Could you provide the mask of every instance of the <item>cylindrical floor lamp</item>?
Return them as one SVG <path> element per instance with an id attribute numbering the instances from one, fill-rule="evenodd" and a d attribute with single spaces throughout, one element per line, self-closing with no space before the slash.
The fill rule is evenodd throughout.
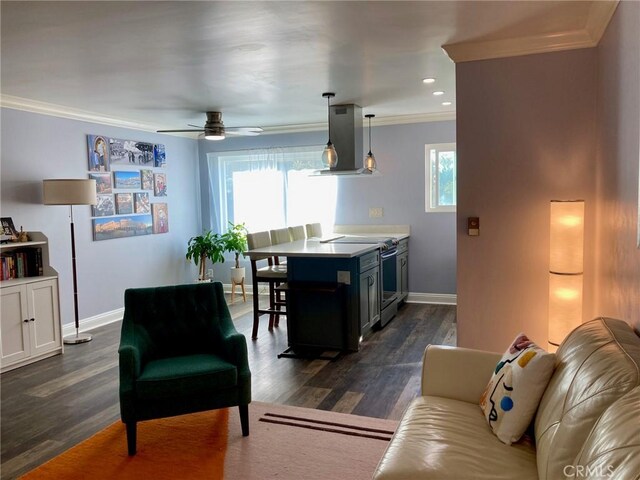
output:
<path id="1" fill-rule="evenodd" d="M 43 203 L 46 205 L 68 205 L 70 209 L 70 219 L 71 239 L 72 261 L 73 285 L 75 324 L 76 334 L 63 339 L 65 344 L 77 344 L 91 341 L 91 334 L 79 334 L 79 319 L 76 262 L 75 239 L 73 215 L 73 205 L 95 205 L 97 201 L 96 194 L 96 180 L 72 179 L 49 179 L 43 181 Z"/>

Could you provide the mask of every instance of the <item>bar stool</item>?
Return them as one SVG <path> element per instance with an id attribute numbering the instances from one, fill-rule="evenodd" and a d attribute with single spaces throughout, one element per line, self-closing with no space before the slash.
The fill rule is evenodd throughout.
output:
<path id="1" fill-rule="evenodd" d="M 290 237 L 291 237 L 292 241 L 301 240 L 302 240 L 306 239 L 306 235 L 305 228 L 302 224 L 298 226 L 290 227 L 288 228 Z"/>
<path id="2" fill-rule="evenodd" d="M 320 223 L 313 223 L 311 224 L 306 224 L 306 228 L 307 238 L 313 238 L 311 237 L 320 238 L 322 237 L 322 228 Z"/>
<path id="3" fill-rule="evenodd" d="M 284 302 L 277 303 L 275 288 L 287 280 L 287 274 L 286 265 L 279 265 L 277 257 L 267 255 L 257 257 L 251 256 L 250 261 L 252 274 L 253 292 L 253 319 L 252 340 L 257 338 L 259 322 L 259 317 L 264 314 L 269 314 L 269 332 L 273 329 L 274 324 L 278 327 L 280 315 L 286 315 L 286 311 L 280 309 Z M 271 239 L 268 231 L 247 233 L 247 242 L 250 250 L 271 246 Z M 260 309 L 258 287 L 258 283 L 268 283 L 269 287 L 269 309 Z M 268 265 L 258 268 L 257 263 L 263 261 L 267 261 Z"/>

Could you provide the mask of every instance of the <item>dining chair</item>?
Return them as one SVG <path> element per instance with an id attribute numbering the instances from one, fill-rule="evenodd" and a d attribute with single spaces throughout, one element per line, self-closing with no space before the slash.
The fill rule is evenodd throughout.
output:
<path id="1" fill-rule="evenodd" d="M 290 237 L 291 237 L 292 241 L 301 240 L 307 239 L 306 238 L 306 233 L 305 228 L 302 224 L 297 226 L 291 227 L 288 228 Z"/>
<path id="2" fill-rule="evenodd" d="M 250 261 L 252 276 L 253 298 L 253 320 L 252 339 L 256 339 L 258 335 L 259 317 L 264 314 L 269 314 L 269 331 L 279 324 L 280 315 L 286 315 L 286 311 L 281 308 L 284 304 L 280 297 L 279 293 L 276 295 L 276 288 L 287 281 L 287 272 L 286 265 L 279 264 L 279 259 L 267 254 L 263 256 L 251 256 Z M 270 235 L 268 231 L 262 231 L 247 234 L 247 243 L 250 250 L 271 246 L 272 244 Z M 261 309 L 259 305 L 259 283 L 267 283 L 269 290 L 269 309 Z M 266 266 L 258 267 L 258 262 L 264 262 L 268 262 Z"/>
<path id="3" fill-rule="evenodd" d="M 306 224 L 306 228 L 307 238 L 321 238 L 322 236 L 322 228 L 320 223 L 314 223 L 310 224 Z"/>

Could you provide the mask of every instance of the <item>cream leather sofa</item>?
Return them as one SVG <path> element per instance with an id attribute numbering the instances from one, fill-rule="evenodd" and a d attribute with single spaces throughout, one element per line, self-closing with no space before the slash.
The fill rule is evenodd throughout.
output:
<path id="1" fill-rule="evenodd" d="M 374 480 L 465 480 L 534 479 L 538 480 L 585 479 L 639 480 L 640 476 L 640 339 L 625 322 L 607 318 L 599 318 L 582 325 L 571 333 L 558 350 L 556 368 L 539 406 L 534 423 L 534 439 L 526 439 L 510 446 L 501 443 L 488 426 L 478 404 L 480 397 L 501 355 L 474 350 L 428 345 L 423 358 L 422 395 L 410 404 L 374 475 Z"/>

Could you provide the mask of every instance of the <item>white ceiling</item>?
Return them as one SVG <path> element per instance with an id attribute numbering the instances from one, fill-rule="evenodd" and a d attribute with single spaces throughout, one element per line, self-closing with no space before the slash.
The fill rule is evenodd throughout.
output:
<path id="1" fill-rule="evenodd" d="M 329 1 L 263 2 L 218 1 L 192 2 L 113 2 L 91 1 L 53 2 L 1 1 L 1 97 L 3 106 L 51 113 L 127 121 L 130 125 L 153 128 L 186 128 L 187 123 L 203 124 L 205 110 L 222 111 L 225 125 L 275 127 L 312 124 L 317 127 L 326 121 L 326 100 L 320 95 L 327 90 L 336 92 L 335 103 L 357 103 L 366 113 L 376 114 L 376 122 L 391 123 L 455 115 L 455 65 L 441 46 L 457 61 L 595 46 L 615 9 L 616 2 L 558 1 L 333 2 Z M 432 85 L 424 85 L 421 78 L 433 76 L 438 80 Z M 433 90 L 443 90 L 445 95 L 434 97 Z M 441 106 L 442 101 L 453 101 L 452 106 Z"/>

